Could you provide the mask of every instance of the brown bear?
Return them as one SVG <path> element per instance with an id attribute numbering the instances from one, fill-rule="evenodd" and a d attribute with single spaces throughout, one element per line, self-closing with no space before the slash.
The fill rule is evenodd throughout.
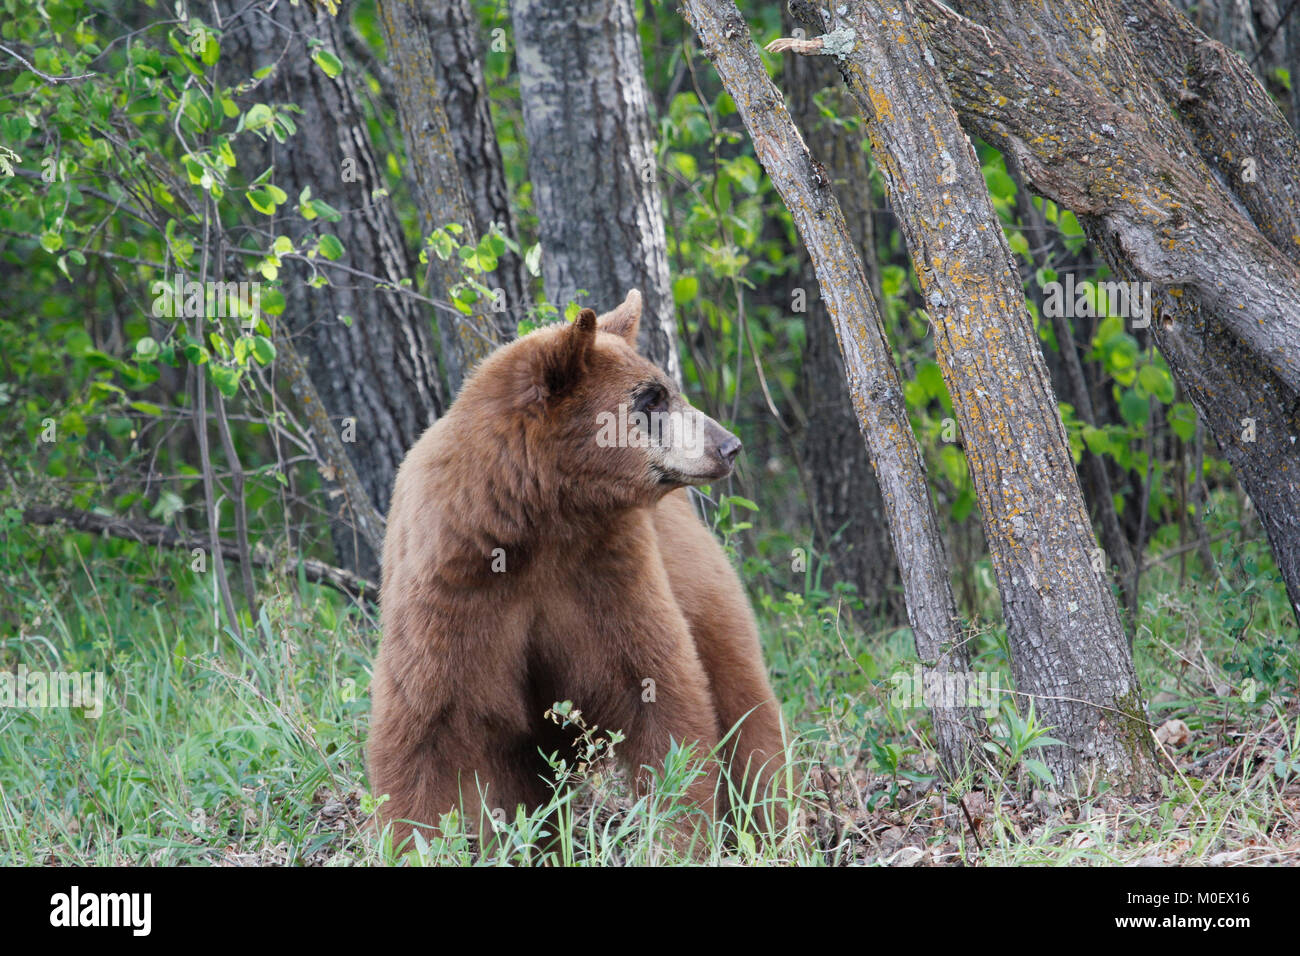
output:
<path id="1" fill-rule="evenodd" d="M 389 795 L 380 812 L 401 842 L 414 824 L 435 826 L 455 806 L 470 829 L 486 834 L 494 807 L 513 820 L 518 803 L 534 809 L 549 800 L 551 774 L 542 756 L 572 747 L 573 736 L 542 716 L 554 702 L 572 700 L 590 722 L 626 734 L 618 749 L 642 792 L 674 740 L 708 753 L 738 724 L 722 753 L 735 786 L 772 795 L 782 741 L 779 707 L 766 676 L 754 615 L 722 547 L 694 513 L 686 488 L 729 476 L 742 443 L 713 420 L 689 406 L 669 376 L 635 351 L 642 299 L 634 289 L 619 308 L 601 317 L 587 308 L 574 321 L 541 328 L 495 351 L 469 376 L 451 409 L 410 450 L 397 475 L 383 552 L 382 639 L 373 679 L 369 766 L 372 791 Z M 727 811 L 716 770 L 698 777 L 687 797 L 710 815 Z"/>

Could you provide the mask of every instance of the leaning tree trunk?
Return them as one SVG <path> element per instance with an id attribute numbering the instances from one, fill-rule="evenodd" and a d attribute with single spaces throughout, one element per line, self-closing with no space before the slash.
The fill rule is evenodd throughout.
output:
<path id="1" fill-rule="evenodd" d="M 508 238 L 517 239 L 514 217 L 509 202 L 509 191 L 489 104 L 483 70 L 478 18 L 469 0 L 436 0 L 424 3 L 420 11 L 436 57 L 438 87 L 442 95 L 452 143 L 478 236 L 485 234 L 494 222 Z M 509 252 L 500 257 L 497 268 L 486 284 L 499 293 L 506 314 L 513 322 L 523 318 L 531 302 L 527 275 L 521 257 Z"/>
<path id="2" fill-rule="evenodd" d="M 956 610 L 941 533 L 926 481 L 924 463 L 909 421 L 898 372 L 884 334 L 882 319 L 870 291 L 860 256 L 822 166 L 810 153 L 767 73 L 742 17 L 730 0 L 686 0 L 682 8 L 745 122 L 758 157 L 789 210 L 812 259 L 842 353 L 854 406 L 881 488 L 900 568 L 918 655 L 925 666 L 925 686 L 936 687 L 938 677 L 969 677 L 969 661 Z M 973 760 L 982 723 L 977 710 L 930 701 L 940 755 L 949 772 L 958 772 Z"/>
<path id="3" fill-rule="evenodd" d="M 1013 155 L 1033 188 L 1079 214 L 1081 222 L 1120 276 L 1151 281 L 1158 299 L 1151 330 L 1180 387 L 1192 401 L 1255 505 L 1298 617 L 1300 610 L 1300 449 L 1292 439 L 1300 433 L 1300 398 L 1290 372 L 1300 361 L 1300 339 L 1292 334 L 1288 314 L 1300 309 L 1300 224 L 1295 197 L 1300 190 L 1296 137 L 1241 61 L 1199 34 L 1164 0 L 1080 0 L 1066 11 L 1051 6 L 968 0 L 961 8 L 982 22 L 974 22 L 936 5 L 921 7 L 930 40 L 964 120 L 981 135 Z"/>
<path id="4" fill-rule="evenodd" d="M 803 468 L 807 477 L 815 540 L 837 579 L 852 584 L 871 612 L 901 619 L 906 610 L 899 587 L 897 562 L 889 541 L 889 527 L 875 475 L 859 428 L 834 331 L 821 298 L 806 294 L 803 313 L 805 338 L 800 379 L 801 398 L 806 418 L 802 439 Z M 869 290 L 880 296 L 868 156 L 843 124 L 826 122 L 813 98 L 818 91 L 838 83 L 836 71 L 816 59 L 791 55 L 785 65 L 790 87 L 789 108 L 796 125 L 809 140 L 819 145 L 829 178 L 837 191 L 854 244 L 862 257 Z M 805 294 L 814 289 L 815 275 L 809 262 L 801 267 L 798 280 Z"/>
<path id="5" fill-rule="evenodd" d="M 343 495 L 327 496 L 339 564 L 365 576 L 377 576 L 377 550 L 370 541 L 382 541 L 382 525 L 371 512 L 386 513 L 396 471 L 407 450 L 441 412 L 443 401 L 435 361 L 430 310 L 396 290 L 411 274 L 401 229 L 391 204 L 373 197 L 384 181 L 347 68 L 334 79 L 313 63 L 308 41 L 320 40 L 328 52 L 340 53 L 339 24 L 332 16 L 304 5 L 281 4 L 272 11 L 240 11 L 245 4 L 227 1 L 222 63 L 245 78 L 262 65 L 278 62 L 277 70 L 254 94 L 261 100 L 295 103 L 303 109 L 297 132 L 283 148 L 271 137 L 259 148 L 254 136 L 241 136 L 240 166 L 252 176 L 273 165 L 275 183 L 295 200 L 304 189 L 343 213 L 338 222 L 302 221 L 293 202 L 270 230 L 295 240 L 327 231 L 339 238 L 345 253 L 336 263 L 285 260 L 280 285 L 286 301 L 278 331 L 291 337 L 306 363 L 303 368 L 286 352 L 277 364 L 280 374 L 289 376 L 291 389 L 307 401 L 304 410 L 323 453 L 346 454 L 372 507 Z M 308 375 L 324 408 L 316 408 L 302 380 Z M 308 282 L 317 273 L 330 281 L 315 289 Z M 280 56 L 287 36 L 291 46 Z"/>
<path id="6" fill-rule="evenodd" d="M 1131 634 L 1135 627 L 1138 610 L 1138 596 L 1133 587 L 1135 568 L 1133 550 L 1120 522 L 1106 461 L 1102 456 L 1085 447 L 1081 459 L 1080 476 L 1097 519 L 1102 546 L 1109 563 L 1114 565 L 1121 600 L 1128 614 L 1127 624 Z M 1059 234 L 1050 229 L 1043 211 L 1033 203 L 1013 158 L 1006 157 L 1006 166 L 1016 186 L 1015 204 L 1017 216 L 1031 251 L 1030 268 L 1056 267 L 1058 274 L 1077 267 L 1077 260 L 1072 261 Z M 1087 378 L 1076 342 L 1076 332 L 1064 310 L 1052 310 L 1051 320 L 1060 358 L 1062 391 L 1084 425 L 1096 427 L 1098 423 Z M 1042 293 L 1040 288 L 1034 295 L 1040 316 L 1044 314 Z M 1089 246 L 1084 255 L 1094 255 Z"/>
<path id="7" fill-rule="evenodd" d="M 632 287 L 641 289 L 644 305 L 640 344 L 643 352 L 680 382 L 681 375 L 675 342 L 676 323 L 657 175 L 656 144 L 650 120 L 633 0 L 578 0 L 560 5 L 550 0 L 510 0 L 535 210 L 539 219 L 543 276 L 548 297 L 560 308 L 586 290 L 596 310 L 613 308 Z"/>
<path id="8" fill-rule="evenodd" d="M 455 223 L 466 229 L 462 242 L 477 238 L 474 229 L 476 222 L 459 169 L 448 116 L 442 102 L 434 44 L 419 11 L 423 0 L 378 0 L 377 11 L 385 36 L 394 89 L 423 233 Z M 451 305 L 446 294 L 463 280 L 456 255 L 445 261 L 430 253 L 424 287 L 427 294 L 442 301 L 439 318 L 444 369 L 453 394 L 477 363 L 497 346 L 513 337 L 514 325 L 506 311 L 494 312 L 492 303 L 481 298 L 466 316 Z"/>
<path id="9" fill-rule="evenodd" d="M 1277 69 L 1290 69 L 1293 92 L 1300 75 L 1294 71 L 1294 62 L 1291 57 L 1295 42 L 1300 35 L 1300 13 L 1291 0 L 1175 0 L 1175 4 L 1195 26 L 1197 30 L 1239 54 L 1269 88 L 1277 94 L 1282 102 L 1294 107 L 1297 97 L 1287 94 L 1277 76 Z"/>
<path id="10" fill-rule="evenodd" d="M 936 356 L 954 402 L 998 584 L 1018 691 L 1063 744 L 1043 749 L 1044 761 L 1060 784 L 1083 789 L 1103 780 L 1124 791 L 1144 792 L 1155 782 L 1155 764 L 1143 701 L 1114 597 L 1104 577 L 1093 572 L 1092 555 L 1096 543 L 1073 466 L 1068 443 L 1009 246 L 988 195 L 979 163 L 952 107 L 947 90 L 909 6 L 902 2 L 860 2 L 850 4 L 837 29 L 804 47 L 837 55 L 863 115 L 891 205 L 899 218 L 934 328 Z"/>

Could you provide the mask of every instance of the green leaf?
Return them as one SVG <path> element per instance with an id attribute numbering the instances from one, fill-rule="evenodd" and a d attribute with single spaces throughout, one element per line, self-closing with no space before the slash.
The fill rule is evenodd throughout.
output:
<path id="1" fill-rule="evenodd" d="M 906 271 L 900 266 L 891 264 L 881 267 L 881 283 L 882 293 L 887 297 L 896 297 L 901 294 L 907 282 Z"/>
<path id="2" fill-rule="evenodd" d="M 1171 376 L 1168 371 L 1153 364 L 1147 364 L 1138 372 L 1138 382 L 1145 391 L 1165 404 L 1172 404 L 1175 394 L 1175 386 Z"/>
<path id="3" fill-rule="evenodd" d="M 268 189 L 263 188 L 249 190 L 246 195 L 249 203 L 259 212 L 266 215 L 273 215 L 275 212 L 275 204 Z"/>
<path id="4" fill-rule="evenodd" d="M 229 360 L 233 355 L 232 349 L 226 341 L 221 335 L 214 331 L 209 334 L 209 341 L 218 357 L 224 360 Z"/>
<path id="5" fill-rule="evenodd" d="M 1197 413 L 1193 406 L 1184 402 L 1179 402 L 1171 405 L 1167 413 L 1167 419 L 1172 430 L 1183 442 L 1189 442 L 1194 438 L 1197 424 Z"/>
<path id="6" fill-rule="evenodd" d="M 1065 235 L 1073 237 L 1083 237 L 1083 231 L 1076 218 L 1073 212 L 1067 210 L 1061 213 L 1059 219 L 1059 226 L 1061 230 Z"/>
<path id="7" fill-rule="evenodd" d="M 259 306 L 261 311 L 268 315 L 279 315 L 283 313 L 286 303 L 283 295 L 278 289 L 262 289 L 259 298 Z"/>
<path id="8" fill-rule="evenodd" d="M 324 234 L 319 238 L 318 248 L 321 254 L 326 258 L 332 261 L 337 260 L 342 257 L 345 251 L 341 242 L 334 236 L 330 234 Z"/>
<path id="9" fill-rule="evenodd" d="M 276 350 L 274 344 L 264 336 L 258 335 L 253 339 L 252 352 L 254 357 L 261 365 L 267 365 L 271 363 L 276 356 Z"/>
<path id="10" fill-rule="evenodd" d="M 938 454 L 941 470 L 950 483 L 956 487 L 962 487 L 967 479 L 968 471 L 968 464 L 962 451 L 953 444 L 944 444 Z"/>
<path id="11" fill-rule="evenodd" d="M 973 512 L 976 501 L 975 495 L 972 487 L 968 485 L 959 493 L 952 506 L 952 516 L 954 521 L 960 523 L 965 522 Z"/>
<path id="12" fill-rule="evenodd" d="M 168 523 L 174 515 L 184 508 L 184 500 L 172 490 L 163 490 L 160 494 L 157 502 L 149 512 L 150 517 L 159 518 Z"/>
<path id="13" fill-rule="evenodd" d="M 999 165 L 988 167 L 983 170 L 986 183 L 990 193 L 994 196 L 1009 201 L 1015 197 L 1016 189 L 1014 181 L 1003 168 Z"/>
<path id="14" fill-rule="evenodd" d="M 1026 758 L 1024 761 L 1024 767 L 1027 772 L 1041 783 L 1045 787 L 1055 787 L 1055 780 L 1051 772 L 1042 761 L 1032 758 Z"/>
<path id="15" fill-rule="evenodd" d="M 1139 349 L 1135 339 L 1126 333 L 1121 333 L 1106 341 L 1104 347 L 1104 359 L 1107 370 L 1113 373 L 1132 369 L 1136 364 L 1139 353 Z"/>
<path id="16" fill-rule="evenodd" d="M 751 193 L 758 192 L 761 179 L 761 170 L 756 160 L 749 156 L 741 154 L 728 162 L 725 167 L 726 174 L 746 191 Z"/>
<path id="17" fill-rule="evenodd" d="M 691 181 L 698 179 L 698 163 L 693 155 L 683 152 L 673 151 L 668 154 L 668 165 L 677 171 L 682 178 Z"/>
<path id="18" fill-rule="evenodd" d="M 540 276 L 541 245 L 538 243 L 529 248 L 524 258 L 524 263 L 527 270 L 531 276 L 536 277 Z"/>
<path id="19" fill-rule="evenodd" d="M 1134 389 L 1128 389 L 1123 392 L 1120 401 L 1120 411 L 1122 416 L 1129 424 L 1137 426 L 1145 426 L 1149 413 L 1149 399 L 1139 394 Z"/>
<path id="20" fill-rule="evenodd" d="M 917 363 L 916 372 L 916 381 L 923 390 L 925 396 L 930 399 L 938 399 L 947 394 L 940 367 L 934 360 L 925 359 Z"/>
<path id="21" fill-rule="evenodd" d="M 312 55 L 312 60 L 326 75 L 332 79 L 338 76 L 342 70 L 342 63 L 336 55 L 322 47 L 315 50 Z"/>
<path id="22" fill-rule="evenodd" d="M 218 61 L 220 54 L 220 45 L 210 30 L 206 35 L 206 41 L 201 54 L 201 60 L 205 66 L 212 66 Z"/>
<path id="23" fill-rule="evenodd" d="M 237 394 L 240 380 L 242 376 L 242 370 L 224 366 L 212 366 L 211 373 L 213 381 L 222 395 L 227 398 L 232 398 Z"/>
<path id="24" fill-rule="evenodd" d="M 430 234 L 427 240 L 427 248 L 432 250 L 440 260 L 447 260 L 456 249 L 457 244 L 450 234 L 445 229 L 439 229 Z M 422 259 L 422 262 L 428 260 Z"/>
<path id="25" fill-rule="evenodd" d="M 274 119 L 274 114 L 266 104 L 256 103 L 245 113 L 241 123 L 241 129 L 258 130 L 272 123 Z"/>
<path id="26" fill-rule="evenodd" d="M 1110 444 L 1110 435 L 1102 429 L 1092 426 L 1084 426 L 1082 433 L 1084 441 L 1091 453 L 1100 456 L 1105 454 Z"/>
<path id="27" fill-rule="evenodd" d="M 693 276 L 682 276 L 673 281 L 673 296 L 676 306 L 682 306 L 694 300 L 698 294 L 700 285 L 699 279 Z"/>
<path id="28" fill-rule="evenodd" d="M 135 356 L 137 360 L 151 360 L 157 357 L 160 352 L 160 345 L 154 338 L 146 336 L 137 341 L 135 349 Z"/>
<path id="29" fill-rule="evenodd" d="M 313 199 L 304 205 L 309 206 L 313 213 L 319 216 L 329 222 L 339 222 L 342 218 L 342 213 L 328 203 L 320 199 Z"/>

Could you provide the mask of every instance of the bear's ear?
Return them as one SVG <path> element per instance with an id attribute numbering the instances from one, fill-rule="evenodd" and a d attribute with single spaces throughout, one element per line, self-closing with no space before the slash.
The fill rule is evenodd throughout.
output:
<path id="1" fill-rule="evenodd" d="M 599 317 L 597 321 L 599 330 L 617 335 L 625 339 L 631 347 L 636 348 L 640 320 L 642 312 L 642 297 L 640 291 L 632 288 L 628 293 L 623 303 L 613 310 Z"/>
<path id="2" fill-rule="evenodd" d="M 563 329 L 543 354 L 540 365 L 540 393 L 542 398 L 549 398 L 565 394 L 577 384 L 585 370 L 589 353 L 595 338 L 597 319 L 595 312 L 588 308 L 581 311 L 573 322 Z"/>

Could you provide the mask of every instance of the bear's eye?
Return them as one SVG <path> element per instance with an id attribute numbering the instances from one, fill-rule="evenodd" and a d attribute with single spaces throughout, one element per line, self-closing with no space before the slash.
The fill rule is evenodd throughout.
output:
<path id="1" fill-rule="evenodd" d="M 634 398 L 633 407 L 637 412 L 660 412 L 666 410 L 668 403 L 668 390 L 659 384 L 652 384 L 640 390 Z"/>

